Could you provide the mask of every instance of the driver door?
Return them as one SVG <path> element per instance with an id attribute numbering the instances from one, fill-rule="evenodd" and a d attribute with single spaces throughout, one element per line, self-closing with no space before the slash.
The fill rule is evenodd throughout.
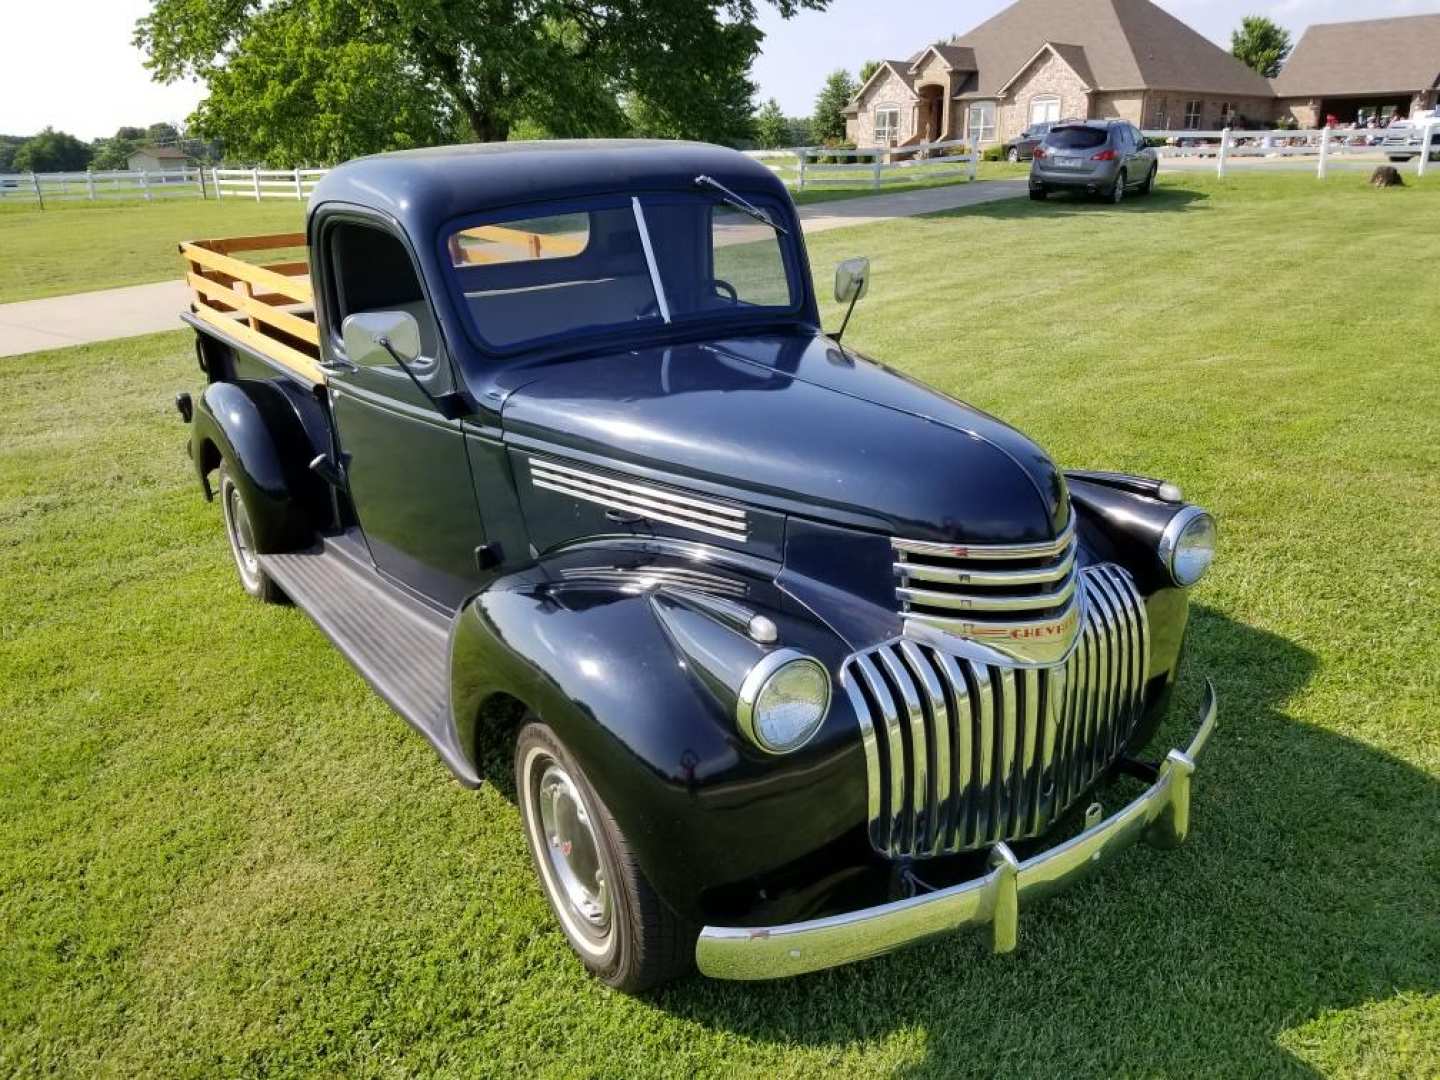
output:
<path id="1" fill-rule="evenodd" d="M 330 404 L 344 461 L 348 493 L 375 567 L 387 576 L 449 608 L 457 607 L 476 580 L 475 551 L 485 540 L 467 457 L 461 421 L 444 417 L 432 401 L 452 388 L 454 376 L 429 302 L 405 243 L 385 225 L 348 214 L 323 221 L 320 232 L 328 262 L 327 299 L 332 316 L 327 325 L 327 381 Z M 360 363 L 346 355 L 341 326 L 350 314 L 404 311 L 415 318 L 420 330 L 421 354 L 411 368 L 414 379 L 391 356 L 373 353 Z"/>

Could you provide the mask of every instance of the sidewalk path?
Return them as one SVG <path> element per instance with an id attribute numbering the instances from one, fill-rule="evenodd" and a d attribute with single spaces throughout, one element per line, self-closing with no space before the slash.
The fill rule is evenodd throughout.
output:
<path id="1" fill-rule="evenodd" d="M 0 357 L 180 328 L 179 313 L 189 307 L 189 288 L 177 280 L 0 305 Z M 832 201 L 803 207 L 799 211 L 805 233 L 810 234 L 885 221 L 890 219 L 952 210 L 1022 196 L 1027 192 L 1025 179 L 981 182 Z"/>

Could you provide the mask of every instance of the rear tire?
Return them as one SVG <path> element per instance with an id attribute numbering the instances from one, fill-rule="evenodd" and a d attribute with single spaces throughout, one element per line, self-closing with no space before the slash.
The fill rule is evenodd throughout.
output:
<path id="1" fill-rule="evenodd" d="M 1045 188 L 1037 188 L 1033 187 L 1029 189 L 1029 196 L 1032 201 L 1046 201 L 1048 193 Z"/>
<path id="2" fill-rule="evenodd" d="M 1143 184 L 1139 190 L 1139 194 L 1147 196 L 1153 192 L 1158 170 L 1158 165 L 1151 167 Z"/>
<path id="3" fill-rule="evenodd" d="M 656 893 L 638 864 L 622 831 L 592 788 L 579 765 L 549 727 L 533 719 L 520 730 L 515 751 L 516 792 L 527 841 L 541 886 L 572 948 L 589 971 L 610 987 L 632 995 L 691 972 L 698 929 L 676 915 Z"/>
<path id="4" fill-rule="evenodd" d="M 249 511 L 245 504 L 243 495 L 230 474 L 228 463 L 222 462 L 218 472 L 219 493 L 226 532 L 240 582 L 246 593 L 266 603 L 282 604 L 289 602 L 285 593 L 265 571 L 258 560 Z"/>
<path id="5" fill-rule="evenodd" d="M 1020 162 L 1020 154 L 1017 147 L 1011 147 L 1007 154 L 1007 161 L 1013 164 Z"/>
<path id="6" fill-rule="evenodd" d="M 1117 176 L 1113 187 L 1109 194 L 1109 199 L 1112 204 L 1117 205 L 1121 204 L 1125 198 L 1127 187 L 1127 173 L 1122 169 Z"/>

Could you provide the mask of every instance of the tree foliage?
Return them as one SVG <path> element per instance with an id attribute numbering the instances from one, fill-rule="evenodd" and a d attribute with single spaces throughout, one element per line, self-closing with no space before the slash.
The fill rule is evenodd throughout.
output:
<path id="1" fill-rule="evenodd" d="M 804 9 L 823 10 L 827 0 L 181 0 L 153 0 L 150 14 L 138 22 L 135 37 L 155 77 L 167 82 L 193 75 L 207 82 L 209 92 L 193 119 L 203 134 L 222 137 L 232 157 L 264 159 L 273 164 L 336 161 L 362 153 L 462 139 L 503 140 L 519 125 L 558 136 L 612 134 L 632 130 L 722 141 L 741 139 L 749 132 L 754 87 L 747 72 L 763 37 L 756 25 L 759 4 L 768 2 L 787 18 Z"/>
<path id="2" fill-rule="evenodd" d="M 1242 19 L 1240 28 L 1232 33 L 1232 55 L 1266 78 L 1273 78 L 1278 75 L 1293 46 L 1290 33 L 1266 16 L 1247 16 Z"/>
<path id="3" fill-rule="evenodd" d="M 14 169 L 21 172 L 61 172 L 85 170 L 91 159 L 92 153 L 89 145 L 72 135 L 48 127 L 26 141 L 16 150 L 12 164 Z"/>
<path id="4" fill-rule="evenodd" d="M 754 125 L 755 137 L 760 147 L 767 149 L 786 147 L 790 134 L 790 125 L 776 99 L 770 98 L 755 116 Z"/>
<path id="5" fill-rule="evenodd" d="M 882 65 L 882 61 L 878 60 L 867 60 L 861 66 L 858 77 L 859 85 L 863 86 Z"/>
<path id="6" fill-rule="evenodd" d="M 817 97 L 812 122 L 812 138 L 818 142 L 842 140 L 846 132 L 845 118 L 842 111 L 859 89 L 849 72 L 839 68 L 829 75 Z"/>

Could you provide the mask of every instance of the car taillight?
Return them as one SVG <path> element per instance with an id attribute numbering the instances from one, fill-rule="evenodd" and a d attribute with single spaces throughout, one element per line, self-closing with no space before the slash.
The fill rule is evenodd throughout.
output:
<path id="1" fill-rule="evenodd" d="M 1033 157 L 1037 159 L 1044 159 L 1047 155 L 1045 149 L 1038 145 L 1033 152 Z"/>
<path id="2" fill-rule="evenodd" d="M 1117 159 L 1118 155 L 1113 149 L 1107 149 L 1092 156 L 1091 161 L 1112 161 Z"/>

